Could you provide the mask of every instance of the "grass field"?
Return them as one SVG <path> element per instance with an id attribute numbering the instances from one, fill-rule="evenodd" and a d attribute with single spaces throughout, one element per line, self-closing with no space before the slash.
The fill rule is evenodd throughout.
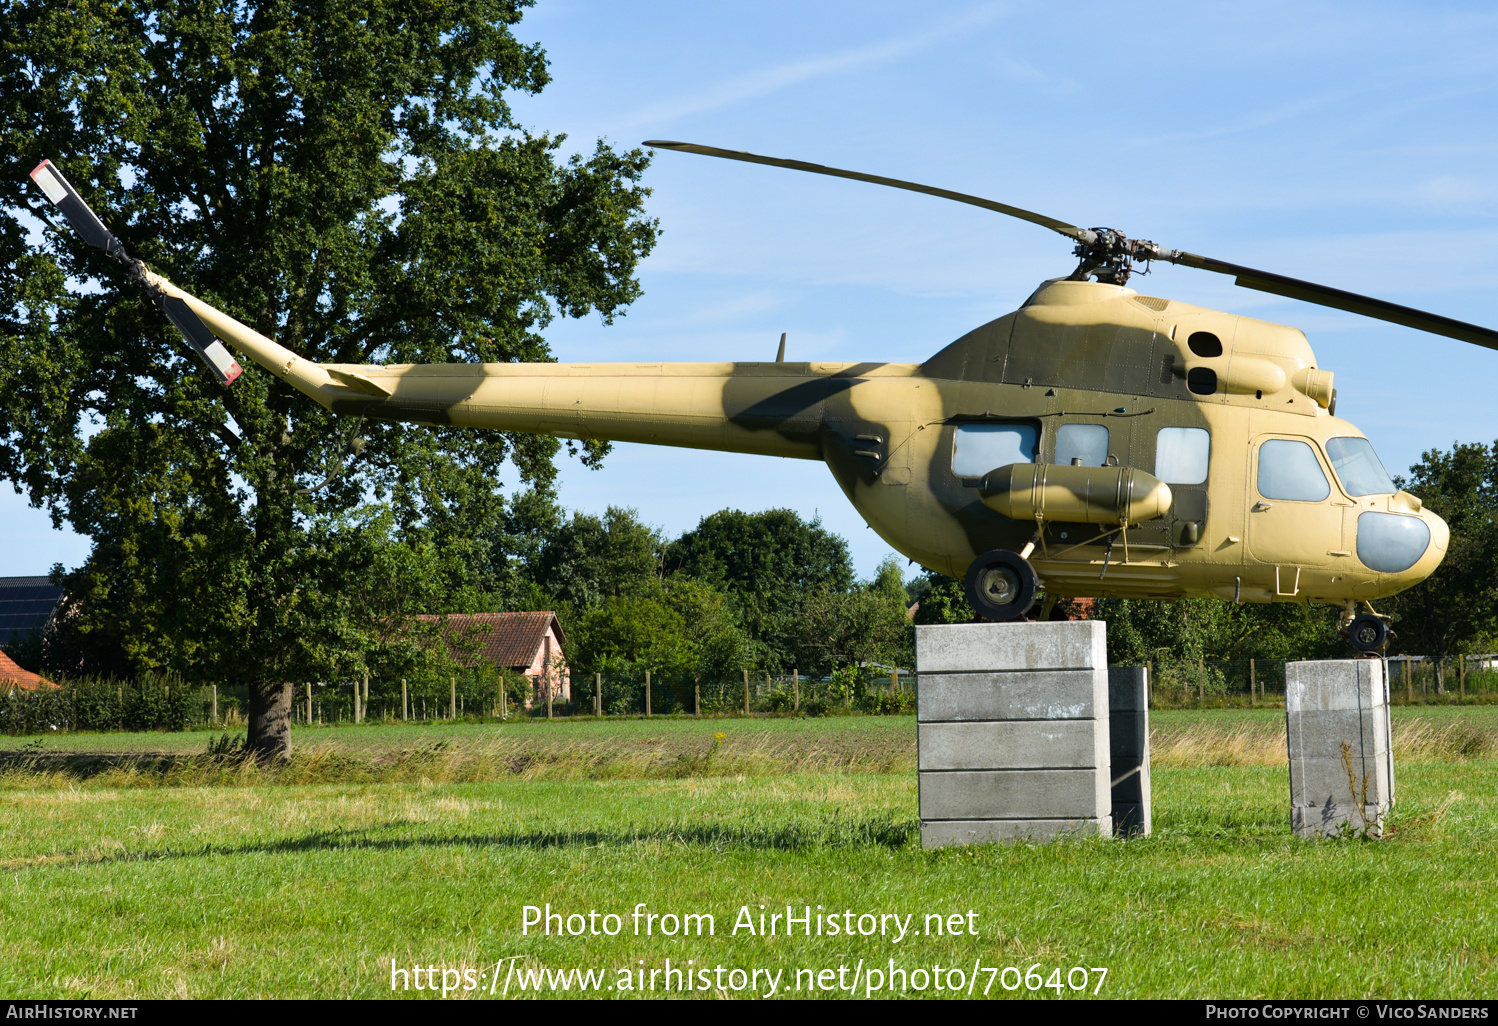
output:
<path id="1" fill-rule="evenodd" d="M 1289 835 L 1282 711 L 1155 712 L 1154 837 L 924 852 L 917 847 L 913 720 L 882 716 L 811 720 L 674 720 L 303 729 L 293 735 L 302 753 L 285 771 L 259 772 L 204 758 L 207 734 L 87 735 L 0 739 L 0 991 L 11 997 L 390 996 L 391 966 L 451 969 L 452 997 L 486 997 L 496 960 L 511 998 L 543 970 L 601 969 L 602 996 L 620 996 L 620 969 L 643 970 L 662 996 L 666 964 L 709 970 L 703 995 L 764 996 L 777 970 L 777 996 L 804 996 L 818 986 L 872 985 L 871 967 L 905 969 L 903 993 L 945 998 L 978 967 L 1030 969 L 1072 998 L 1098 990 L 1103 997 L 1491 996 L 1498 987 L 1498 714 L 1489 709 L 1395 710 L 1400 796 L 1389 840 L 1305 843 Z M 884 936 L 784 936 L 785 905 L 911 917 L 902 940 L 887 918 Z M 620 915 L 618 936 L 522 936 L 523 907 L 550 903 L 553 911 Z M 714 936 L 634 936 L 630 914 L 640 902 L 656 914 L 712 913 Z M 1020 975 L 978 972 L 973 994 L 1057 997 L 1052 989 L 1005 991 Z M 760 905 L 783 916 L 776 937 L 732 930 L 743 905 L 759 924 Z M 1071 968 L 1108 967 L 1078 992 L 1064 985 Z M 960 916 L 959 935 L 924 933 L 936 914 Z"/>

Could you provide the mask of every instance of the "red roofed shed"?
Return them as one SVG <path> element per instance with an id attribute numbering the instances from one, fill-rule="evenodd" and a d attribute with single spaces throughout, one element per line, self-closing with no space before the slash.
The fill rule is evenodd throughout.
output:
<path id="1" fill-rule="evenodd" d="M 553 698 L 570 700 L 570 674 L 562 653 L 565 637 L 556 614 L 551 611 L 526 612 L 434 615 L 421 615 L 420 620 L 431 623 L 445 619 L 451 654 L 457 661 L 471 666 L 481 661 L 499 668 L 526 675 L 533 680 L 535 697 L 544 702 L 547 687 L 552 688 Z"/>

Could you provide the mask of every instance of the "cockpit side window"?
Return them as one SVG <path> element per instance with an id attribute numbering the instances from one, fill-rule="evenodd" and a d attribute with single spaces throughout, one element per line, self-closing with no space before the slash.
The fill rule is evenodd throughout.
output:
<path id="1" fill-rule="evenodd" d="M 1397 489 L 1367 439 L 1359 437 L 1340 437 L 1329 439 L 1326 443 L 1326 449 L 1334 471 L 1349 496 L 1356 497 L 1367 495 L 1394 493 Z"/>
<path id="2" fill-rule="evenodd" d="M 1265 498 L 1291 501 L 1323 501 L 1331 494 L 1329 484 L 1313 449 L 1307 442 L 1287 439 L 1271 439 L 1260 445 L 1258 466 L 1257 487 L 1260 495 Z"/>
<path id="3" fill-rule="evenodd" d="M 954 433 L 952 461 L 952 470 L 956 476 L 966 478 L 982 477 L 992 470 L 1015 463 L 1031 463 L 1035 460 L 1039 435 L 1039 427 L 1032 423 L 959 424 Z"/>

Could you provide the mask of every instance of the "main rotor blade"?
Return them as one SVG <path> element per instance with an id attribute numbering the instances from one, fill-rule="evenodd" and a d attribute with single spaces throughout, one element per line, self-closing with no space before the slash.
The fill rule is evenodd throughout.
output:
<path id="1" fill-rule="evenodd" d="M 1172 255 L 1161 254 L 1161 258 L 1171 262 L 1233 276 L 1237 285 L 1346 311 L 1457 339 L 1498 351 L 1498 331 L 1351 292 L 1193 254 L 1178 251 Z"/>
<path id="2" fill-rule="evenodd" d="M 643 145 L 809 172 L 882 185 L 948 199 L 993 211 L 1046 227 L 1079 242 L 1090 244 L 1097 239 L 1094 232 L 1038 213 L 979 197 L 917 183 L 795 160 L 769 157 L 755 154 L 675 141 L 647 140 Z"/>

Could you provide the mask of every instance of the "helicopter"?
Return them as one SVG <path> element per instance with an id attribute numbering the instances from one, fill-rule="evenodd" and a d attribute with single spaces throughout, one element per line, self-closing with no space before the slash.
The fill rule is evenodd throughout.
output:
<path id="1" fill-rule="evenodd" d="M 822 165 L 680 142 L 650 140 L 648 146 L 862 181 L 961 202 L 1048 228 L 1073 241 L 1074 271 L 1042 283 L 1020 308 L 973 329 L 921 363 L 787 362 L 783 335 L 775 361 L 352 365 L 312 363 L 180 288 L 129 255 L 54 164 L 45 159 L 30 176 L 84 241 L 107 251 L 149 293 L 218 380 L 229 386 L 243 370 L 222 342 L 339 415 L 822 460 L 861 516 L 892 547 L 927 569 L 960 579 L 976 617 L 992 621 L 1021 620 L 1039 603 L 1045 620 L 1059 598 L 1094 597 L 1170 600 L 1190 597 L 1334 605 L 1351 646 L 1365 654 L 1382 650 L 1390 629 L 1371 602 L 1420 583 L 1438 567 L 1450 540 L 1446 522 L 1393 483 L 1363 432 L 1337 416 L 1333 373 L 1319 367 L 1305 334 L 1294 328 L 1139 293 L 1126 283 L 1156 260 L 1233 276 L 1237 284 L 1498 349 L 1498 331 L 1341 290 L 1164 247 L 1110 228 L 1086 229 L 1018 207 L 936 187 Z"/>

